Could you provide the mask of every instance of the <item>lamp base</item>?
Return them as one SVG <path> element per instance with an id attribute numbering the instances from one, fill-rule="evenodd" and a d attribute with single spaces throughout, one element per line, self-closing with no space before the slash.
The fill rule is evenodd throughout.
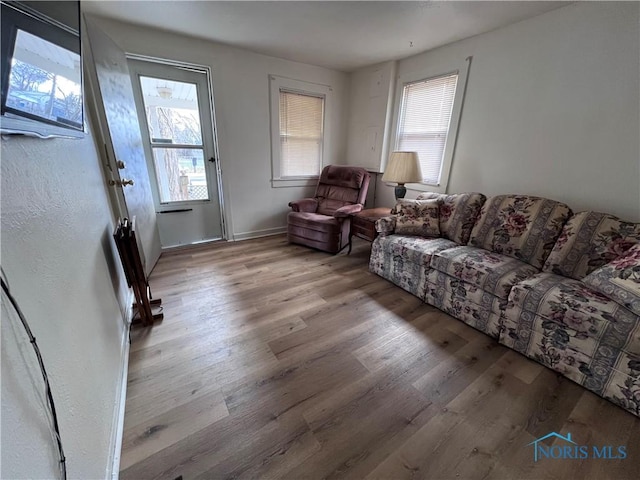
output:
<path id="1" fill-rule="evenodd" d="M 406 188 L 403 184 L 398 184 L 395 188 L 395 194 L 396 200 L 402 199 L 405 197 L 407 189 Z"/>

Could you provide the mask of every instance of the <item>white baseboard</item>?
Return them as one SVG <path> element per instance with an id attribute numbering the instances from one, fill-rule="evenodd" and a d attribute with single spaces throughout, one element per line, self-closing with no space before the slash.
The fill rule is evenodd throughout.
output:
<path id="1" fill-rule="evenodd" d="M 288 227 L 284 226 L 282 227 L 278 227 L 239 233 L 234 234 L 234 241 L 251 239 L 280 234 L 286 233 Z"/>
<path id="2" fill-rule="evenodd" d="M 117 480 L 119 476 L 120 461 L 123 438 L 124 421 L 127 387 L 130 346 L 129 339 L 129 332 L 132 320 L 133 310 L 131 307 L 134 301 L 134 295 L 130 289 L 126 304 L 129 306 L 125 320 L 124 318 L 125 328 L 123 332 L 121 348 L 121 361 L 120 380 L 115 399 L 116 405 L 114 412 L 111 441 L 110 455 L 106 479 Z"/>
<path id="3" fill-rule="evenodd" d="M 195 242 L 189 244 L 185 244 L 170 246 L 163 246 L 161 249 L 162 253 L 168 252 L 172 252 L 180 250 L 189 249 L 196 247 L 204 246 L 208 244 L 211 244 L 223 242 L 225 241 L 221 238 L 215 238 L 213 239 Z"/>

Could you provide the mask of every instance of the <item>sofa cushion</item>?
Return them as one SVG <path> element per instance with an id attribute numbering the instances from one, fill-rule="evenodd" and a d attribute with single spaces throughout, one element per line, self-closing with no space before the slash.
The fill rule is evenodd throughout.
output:
<path id="1" fill-rule="evenodd" d="M 442 238 L 426 238 L 413 236 L 388 235 L 390 236 L 377 236 L 372 245 L 369 267 L 370 271 L 392 282 L 407 291 L 423 299 L 426 286 L 426 275 L 429 270 L 429 265 L 432 254 L 437 251 L 456 246 L 455 242 Z"/>
<path id="2" fill-rule="evenodd" d="M 586 339 L 574 336 L 562 326 L 534 314 L 530 314 L 532 319 L 532 329 L 526 329 L 503 318 L 504 329 L 499 338 L 500 343 L 521 353 L 552 369 L 561 373 L 568 378 L 578 383 L 582 383 L 586 375 L 590 373 L 590 366 L 593 362 L 593 358 L 597 348 L 597 339 L 591 338 Z"/>
<path id="3" fill-rule="evenodd" d="M 501 299 L 479 287 L 434 269 L 430 269 L 427 274 L 427 280 L 429 288 L 433 287 L 437 290 L 443 290 L 467 300 L 488 310 L 492 310 L 499 315 L 507 303 L 507 299 Z"/>
<path id="4" fill-rule="evenodd" d="M 603 396 L 621 407 L 626 409 L 637 416 L 640 416 L 640 355 L 628 354 L 623 352 L 620 356 L 616 365 L 607 383 Z"/>
<path id="5" fill-rule="evenodd" d="M 501 299 L 507 299 L 513 285 L 537 273 L 537 269 L 525 263 L 513 258 L 478 248 L 467 246 L 458 246 L 458 247 L 434 253 L 431 259 L 432 268 L 475 286 Z"/>
<path id="6" fill-rule="evenodd" d="M 632 332 L 637 326 L 639 320 L 637 315 L 601 294 L 591 289 L 579 281 L 549 273 L 541 273 L 514 286 L 510 295 L 508 305 L 505 311 L 506 324 L 518 325 L 518 329 L 532 330 L 533 326 L 531 322 L 532 314 L 562 327 L 562 337 L 568 342 L 570 338 L 580 339 L 597 338 L 602 343 L 616 349 L 632 348 L 627 346 Z"/>
<path id="7" fill-rule="evenodd" d="M 640 415 L 640 356 L 606 345 L 598 339 L 578 337 L 563 326 L 526 311 L 527 325 L 531 325 L 533 329 L 527 329 L 523 321 L 514 328 L 505 320 L 505 326 L 499 338 L 500 343 L 519 352 L 549 368 L 559 372 L 566 377 L 623 407 L 636 415 Z M 636 327 L 636 346 L 638 336 Z"/>
<path id="8" fill-rule="evenodd" d="M 507 324 L 499 338 L 500 343 L 519 352 L 549 368 L 559 372 L 570 379 L 601 395 L 621 359 L 627 353 L 600 343 L 599 339 L 588 338 L 586 339 L 576 338 L 564 327 L 532 314 L 534 329 L 528 330 L 522 329 L 515 331 Z"/>
<path id="9" fill-rule="evenodd" d="M 426 238 L 418 236 L 407 236 L 395 234 L 377 238 L 377 243 L 382 251 L 392 256 L 402 256 L 406 261 L 426 266 L 430 265 L 432 255 L 437 252 L 458 246 L 453 242 L 443 238 Z"/>
<path id="10" fill-rule="evenodd" d="M 443 194 L 428 192 L 418 194 L 417 199 L 421 200 L 436 199 L 440 201 L 439 223 L 442 236 L 456 242 L 461 245 L 465 245 L 469 240 L 470 235 L 481 208 L 487 198 L 482 193 Z"/>
<path id="11" fill-rule="evenodd" d="M 607 297 L 624 306 L 637 315 L 640 315 L 640 244 L 636 244 L 624 255 L 593 272 L 584 279 L 584 283 L 595 290 L 603 294 Z"/>
<path id="12" fill-rule="evenodd" d="M 623 307 L 586 287 L 582 282 L 549 273 L 541 273 L 515 286 L 503 315 L 503 329 L 499 338 L 499 342 L 560 373 L 602 396 L 611 400 L 636 414 L 640 414 L 640 317 Z"/>
<path id="13" fill-rule="evenodd" d="M 575 214 L 567 221 L 544 266 L 543 270 L 574 279 L 582 279 L 598 268 L 621 256 L 635 244 L 640 243 L 640 224 L 625 222 L 612 215 L 596 212 L 586 211 Z"/>
<path id="14" fill-rule="evenodd" d="M 431 269 L 427 274 L 424 300 L 432 305 L 490 336 L 497 339 L 501 330 L 501 300 L 494 296 L 466 282 L 454 278 L 445 273 Z"/>
<path id="15" fill-rule="evenodd" d="M 395 232 L 401 235 L 416 235 L 424 237 L 440 237 L 440 231 L 438 215 L 439 209 L 439 202 L 436 200 L 408 200 L 400 199 L 394 208 L 396 213 Z"/>
<path id="16" fill-rule="evenodd" d="M 480 217 L 471 234 L 470 245 L 519 259 L 539 269 L 543 266 L 545 261 L 552 249 L 571 211 L 567 205 L 556 201 L 538 197 L 517 195 L 503 195 L 489 198 L 484 204 L 480 213 Z"/>

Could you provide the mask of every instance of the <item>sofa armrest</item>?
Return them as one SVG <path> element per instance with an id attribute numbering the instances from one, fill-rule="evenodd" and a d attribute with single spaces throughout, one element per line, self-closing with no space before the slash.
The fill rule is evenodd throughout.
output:
<path id="1" fill-rule="evenodd" d="M 640 243 L 637 243 L 625 253 L 616 259 L 595 270 L 581 281 L 588 287 L 629 310 L 635 315 L 640 316 Z"/>
<path id="2" fill-rule="evenodd" d="M 375 224 L 375 228 L 379 235 L 383 236 L 392 234 L 395 230 L 396 224 L 396 215 L 391 215 L 389 216 L 383 217 L 377 220 Z"/>
<path id="3" fill-rule="evenodd" d="M 359 212 L 362 210 L 363 206 L 362 204 L 353 204 L 351 205 L 346 205 L 337 209 L 334 213 L 334 217 L 338 219 L 342 219 Z"/>
<path id="4" fill-rule="evenodd" d="M 289 202 L 288 206 L 291 207 L 294 212 L 300 212 L 315 213 L 318 207 L 318 203 L 317 199 L 313 198 L 305 198 L 293 202 Z"/>

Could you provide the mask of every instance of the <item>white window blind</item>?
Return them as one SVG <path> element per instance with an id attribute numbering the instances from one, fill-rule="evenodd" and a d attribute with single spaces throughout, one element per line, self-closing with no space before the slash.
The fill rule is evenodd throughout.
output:
<path id="1" fill-rule="evenodd" d="M 458 75 L 453 74 L 440 77 L 409 83 L 404 86 L 402 96 L 402 103 L 398 129 L 396 150 L 418 152 L 424 183 L 439 185 L 443 160 L 455 95 Z"/>
<path id="2" fill-rule="evenodd" d="M 288 91 L 281 89 L 279 101 L 280 149 L 280 177 L 289 177 L 314 176 L 319 175 L 322 161 L 323 137 L 324 98 L 317 96 Z"/>

